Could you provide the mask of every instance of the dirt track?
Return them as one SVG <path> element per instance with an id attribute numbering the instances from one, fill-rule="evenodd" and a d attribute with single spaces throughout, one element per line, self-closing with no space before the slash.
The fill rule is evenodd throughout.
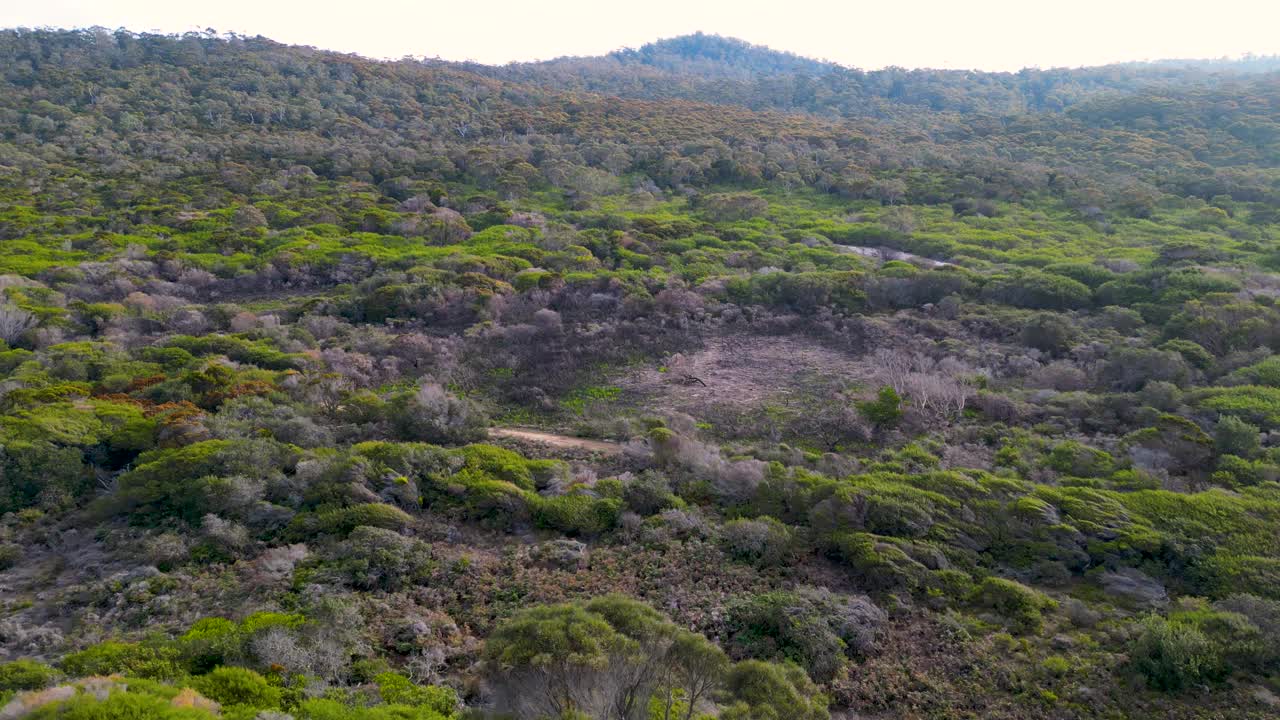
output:
<path id="1" fill-rule="evenodd" d="M 581 450 L 612 455 L 622 453 L 622 447 L 619 443 L 581 438 L 534 430 L 515 428 L 492 428 L 488 431 L 491 438 L 507 438 L 522 441 L 544 444 L 556 448 Z"/>

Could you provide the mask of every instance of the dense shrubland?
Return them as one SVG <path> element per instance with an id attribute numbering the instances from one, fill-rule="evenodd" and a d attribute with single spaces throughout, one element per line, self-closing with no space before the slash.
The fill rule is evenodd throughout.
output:
<path id="1" fill-rule="evenodd" d="M 1263 62 L 1196 70 L 1159 66 L 1001 75 L 851 71 L 698 37 L 597 59 L 488 70 L 436 62 L 378 63 L 248 38 L 11 30 L 0 35 L 0 570 L 0 692 L 6 717 L 450 718 L 489 713 L 521 718 L 822 718 L 845 711 L 894 717 L 1265 717 L 1275 712 L 1280 656 L 1280 341 L 1276 77 Z M 489 428 L 513 424 L 594 438 L 598 444 L 552 448 L 490 439 Z"/>

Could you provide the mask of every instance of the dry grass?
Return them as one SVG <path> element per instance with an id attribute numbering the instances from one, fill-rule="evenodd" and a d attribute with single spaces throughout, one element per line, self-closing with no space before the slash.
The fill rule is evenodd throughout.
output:
<path id="1" fill-rule="evenodd" d="M 647 367 L 618 381 L 626 394 L 637 399 L 642 406 L 655 411 L 673 410 L 698 417 L 706 407 L 728 405 L 745 411 L 770 405 L 795 408 L 816 393 L 839 392 L 846 387 L 866 384 L 875 372 L 864 360 L 829 348 L 807 337 L 791 336 L 724 336 L 709 340 L 703 350 L 670 359 L 665 372 L 655 366 Z"/>

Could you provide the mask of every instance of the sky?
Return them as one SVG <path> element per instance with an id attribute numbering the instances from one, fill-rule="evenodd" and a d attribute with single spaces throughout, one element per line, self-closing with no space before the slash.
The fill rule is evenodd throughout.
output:
<path id="1" fill-rule="evenodd" d="M 894 0 L 886 2 L 795 0 L 633 0 L 623 3 L 600 0 L 374 0 L 367 2 L 311 0 L 11 0 L 0 3 L 0 27 L 101 27 L 173 33 L 214 29 L 378 58 L 431 57 L 496 64 L 573 55 L 593 55 L 697 31 L 715 33 L 865 70 L 888 66 L 1012 70 L 1028 67 L 1072 67 L 1128 61 L 1280 54 L 1280 0 Z"/>

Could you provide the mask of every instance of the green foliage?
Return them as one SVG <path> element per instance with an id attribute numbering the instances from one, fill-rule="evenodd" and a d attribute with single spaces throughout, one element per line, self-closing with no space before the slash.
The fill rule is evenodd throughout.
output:
<path id="1" fill-rule="evenodd" d="M 200 720 L 211 720 L 219 716 L 207 710 L 195 708 L 175 708 L 167 699 L 146 694 L 116 691 L 107 695 L 105 699 L 99 699 L 90 694 L 78 694 L 65 701 L 44 705 L 24 717 L 42 720 L 53 720 L 57 718 L 80 720 Z"/>
<path id="2" fill-rule="evenodd" d="M 1040 630 L 1042 623 L 1042 612 L 1056 608 L 1057 603 L 1043 594 L 1018 582 L 998 577 L 987 577 L 980 582 L 971 595 L 970 602 L 977 607 L 995 612 L 1007 621 L 1013 630 L 1024 633 L 1034 633 Z"/>
<path id="3" fill-rule="evenodd" d="M 823 308 L 832 308 L 847 312 L 857 312 L 865 306 L 865 296 L 858 286 L 860 274 L 852 272 L 808 272 L 804 273 L 772 272 L 771 273 L 731 278 L 725 288 L 728 298 L 736 303 L 744 305 L 763 305 L 767 307 L 807 314 L 817 313 Z"/>
<path id="4" fill-rule="evenodd" d="M 1258 428 L 1234 416 L 1227 415 L 1220 418 L 1214 429 L 1214 444 L 1217 452 L 1224 455 L 1231 455 L 1247 458 L 1255 457 L 1261 450 Z"/>
<path id="5" fill-rule="evenodd" d="M 228 491 L 227 483 L 219 478 L 238 476 L 264 479 L 274 476 L 290 465 L 295 458 L 288 447 L 263 440 L 241 441 L 209 440 L 174 449 L 153 450 L 139 456 L 134 467 L 119 478 L 119 493 L 105 505 L 108 509 L 120 512 L 129 511 L 133 521 L 169 516 L 176 516 L 193 523 L 219 507 L 220 499 Z"/>
<path id="6" fill-rule="evenodd" d="M 423 542 L 402 536 L 392 530 L 367 526 L 359 526 L 352 531 L 344 543 L 339 554 L 338 568 L 357 588 L 372 589 L 396 590 L 424 581 L 435 566 L 429 549 Z"/>
<path id="7" fill-rule="evenodd" d="M 726 655 L 702 636 L 680 630 L 649 606 L 621 595 L 606 595 L 584 602 L 532 607 L 521 611 L 497 627 L 486 642 L 484 654 L 490 680 L 496 687 L 497 711 L 518 707 L 535 716 L 554 714 L 570 707 L 589 717 L 608 714 L 618 708 L 671 707 L 677 697 L 687 698 L 689 708 L 718 689 L 728 666 Z M 638 673 L 657 673 L 669 695 L 655 694 L 656 686 L 626 682 Z M 794 682 L 810 683 L 801 670 Z"/>
<path id="8" fill-rule="evenodd" d="M 886 615 L 866 598 L 843 598 L 820 590 L 804 589 L 798 592 L 775 591 L 736 600 L 728 605 L 728 625 L 734 645 L 748 656 L 793 662 L 804 668 L 809 676 L 820 682 L 830 682 L 846 665 L 846 656 L 861 656 L 871 653 L 882 631 Z"/>
<path id="9" fill-rule="evenodd" d="M 1063 262 L 1049 265 L 1042 268 L 1045 272 L 1063 276 L 1077 281 L 1091 288 L 1095 289 L 1104 283 L 1112 280 L 1116 277 L 1115 273 L 1097 264 L 1078 262 Z"/>
<path id="10" fill-rule="evenodd" d="M 270 684 L 267 679 L 255 672 L 246 668 L 234 667 L 218 667 L 207 674 L 193 679 L 193 687 L 205 696 L 225 706 L 245 706 L 257 709 L 270 709 L 279 707 L 282 697 L 280 689 Z"/>
<path id="11" fill-rule="evenodd" d="M 1193 366 L 1200 369 L 1208 369 L 1214 362 L 1213 355 L 1200 345 L 1190 340 L 1176 338 L 1167 341 L 1159 346 L 1161 350 L 1177 352 L 1189 363 Z"/>
<path id="12" fill-rule="evenodd" d="M 1227 672 L 1221 649 L 1193 623 L 1173 622 L 1154 615 L 1145 620 L 1131 650 L 1131 659 L 1136 670 L 1143 675 L 1153 688 L 1168 691 L 1177 691 L 1222 680 Z"/>
<path id="13" fill-rule="evenodd" d="M 1197 424 L 1183 417 L 1171 414 L 1163 414 L 1157 418 L 1154 426 L 1135 431 L 1125 437 L 1125 442 L 1132 448 L 1139 448 L 1155 453 L 1165 454 L 1173 464 L 1173 467 L 1180 470 L 1192 470 L 1201 468 L 1208 460 L 1212 451 L 1213 441 Z"/>
<path id="14" fill-rule="evenodd" d="M 798 666 L 787 664 L 774 664 L 753 660 L 747 660 L 734 665 L 728 676 L 727 691 L 734 702 L 719 716 L 726 720 L 782 720 L 789 717 L 798 720 L 826 720 L 828 716 L 828 698 L 818 690 Z"/>
<path id="15" fill-rule="evenodd" d="M 224 663 L 239 652 L 244 636 L 241 627 L 231 620 L 217 617 L 209 617 L 196 621 L 187 632 L 178 638 L 178 645 L 185 663 L 192 672 L 198 674 L 205 673 Z"/>
<path id="16" fill-rule="evenodd" d="M 91 469 L 84 461 L 84 452 L 77 448 L 61 447 L 48 442 L 11 442 L 0 448 L 0 508 L 0 512 L 12 512 L 34 507 L 57 509 L 70 506 L 91 488 Z"/>
<path id="17" fill-rule="evenodd" d="M 1091 303 L 1092 294 L 1088 286 L 1069 277 L 1032 271 L 1023 271 L 1016 274 L 993 278 L 984 289 L 984 296 L 997 302 L 1030 309 L 1067 310 L 1086 307 Z"/>
<path id="18" fill-rule="evenodd" d="M 1114 466 L 1114 459 L 1106 452 L 1085 446 L 1075 441 L 1067 441 L 1057 445 L 1051 450 L 1047 459 L 1047 464 L 1054 469 L 1065 474 L 1082 477 L 1101 477 L 1110 474 Z"/>
<path id="19" fill-rule="evenodd" d="M 57 666 L 66 674 L 73 677 L 120 674 L 158 680 L 173 680 L 183 676 L 178 650 L 170 645 L 154 643 L 130 643 L 107 641 L 63 657 Z"/>
<path id="20" fill-rule="evenodd" d="M 1230 415 L 1265 429 L 1280 428 L 1280 388 L 1248 385 L 1223 388 L 1209 388 L 1195 393 L 1201 407 L 1226 415 Z"/>
<path id="21" fill-rule="evenodd" d="M 830 554 L 849 567 L 858 586 L 874 593 L 913 591 L 919 588 L 927 574 L 927 568 L 912 558 L 897 544 L 867 533 L 846 532 L 832 535 L 827 542 Z"/>
<path id="22" fill-rule="evenodd" d="M 1059 354 L 1067 350 L 1078 336 L 1078 331 L 1070 321 L 1057 313 L 1037 313 L 1022 327 L 1021 338 L 1024 345 L 1049 353 Z"/>
<path id="23" fill-rule="evenodd" d="M 533 519 L 539 526 L 557 530 L 572 535 L 594 535 L 608 531 L 616 525 L 621 505 L 619 500 L 611 498 L 599 498 L 583 493 L 576 492 L 563 495 L 548 497 L 534 497 L 532 504 Z"/>
<path id="24" fill-rule="evenodd" d="M 464 461 L 464 470 L 472 470 L 490 475 L 502 481 L 511 483 L 525 490 L 534 490 L 534 463 L 512 451 L 490 445 L 474 444 L 458 449 Z"/>
<path id="25" fill-rule="evenodd" d="M 1262 361 L 1234 371 L 1227 377 L 1231 384 L 1264 386 L 1273 388 L 1280 387 L 1280 357 L 1272 356 Z"/>
<path id="26" fill-rule="evenodd" d="M 332 699 L 317 698 L 302 701 L 293 715 L 300 720 L 449 720 L 454 715 L 442 714 L 426 706 L 389 705 L 380 705 L 369 707 L 351 706 Z"/>
<path id="27" fill-rule="evenodd" d="M 234 361 L 272 370 L 282 370 L 297 369 L 303 359 L 299 356 L 280 352 L 265 341 L 255 341 L 242 336 L 232 335 L 207 335 L 202 337 L 180 336 L 173 336 L 166 342 L 166 347 L 187 352 L 193 357 L 200 357 L 222 355 Z"/>
<path id="28" fill-rule="evenodd" d="M 0 692 L 4 692 L 42 689 L 52 684 L 57 675 L 57 671 L 53 668 L 42 663 L 31 660 L 16 660 L 0 665 Z"/>
<path id="29" fill-rule="evenodd" d="M 713 194 L 700 198 L 699 207 L 708 217 L 717 222 L 729 222 L 746 220 L 764 213 L 768 210 L 768 203 L 764 198 L 747 193 L 732 193 L 730 194 Z"/>
<path id="30" fill-rule="evenodd" d="M 588 666 L 608 662 L 610 653 L 626 653 L 634 642 L 611 626 L 605 618 L 579 605 L 565 604 L 553 606 L 542 606 L 524 610 L 497 628 L 486 642 L 485 653 L 488 660 L 506 668 L 539 668 L 562 662 L 574 665 Z"/>
<path id="31" fill-rule="evenodd" d="M 752 519 L 737 519 L 725 523 L 721 532 L 727 551 L 736 558 L 766 566 L 775 566 L 783 564 L 791 557 L 793 550 L 793 534 L 785 524 L 767 516 Z"/>
<path id="32" fill-rule="evenodd" d="M 319 516 L 320 526 L 324 532 L 340 535 L 346 535 L 355 529 L 362 526 L 399 531 L 410 525 L 413 521 L 412 516 L 397 507 L 383 503 L 365 503 L 323 513 Z"/>
<path id="33" fill-rule="evenodd" d="M 865 401 L 858 404 L 859 411 L 872 423 L 878 427 L 887 428 L 895 426 L 900 420 L 904 411 L 902 406 L 903 400 L 892 387 L 884 386 L 878 392 L 876 400 L 872 401 Z"/>
<path id="34" fill-rule="evenodd" d="M 393 672 L 386 672 L 375 676 L 374 681 L 378 685 L 379 694 L 385 703 L 396 705 L 403 705 L 418 708 L 424 708 L 443 717 L 451 717 L 457 709 L 458 700 L 454 691 L 448 688 L 436 686 L 420 686 L 413 683 L 403 675 Z"/>

